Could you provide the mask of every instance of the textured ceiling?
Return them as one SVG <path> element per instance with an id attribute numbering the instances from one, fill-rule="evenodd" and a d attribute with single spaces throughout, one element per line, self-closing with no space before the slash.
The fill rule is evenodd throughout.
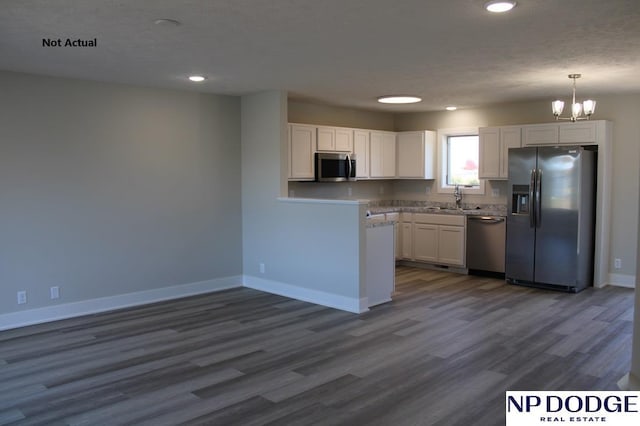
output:
<path id="1" fill-rule="evenodd" d="M 13 71 L 237 95 L 272 89 L 287 90 L 292 98 L 369 109 L 409 111 L 438 110 L 451 103 L 466 108 L 511 101 L 554 98 L 571 94 L 568 73 L 583 73 L 578 83 L 578 98 L 605 93 L 640 93 L 640 0 L 518 0 L 518 6 L 509 14 L 495 15 L 483 10 L 483 0 L 224 0 L 2 0 L 0 7 L 0 69 Z M 423 103 L 407 106 L 381 106 L 374 99 L 383 94 L 414 94 L 424 97 Z M 96 48 L 42 47 L 42 38 L 98 39 Z M 196 86 L 184 79 L 191 73 L 205 74 L 209 80 Z M 183 24 L 176 27 L 154 25 L 156 18 L 174 18 Z"/>

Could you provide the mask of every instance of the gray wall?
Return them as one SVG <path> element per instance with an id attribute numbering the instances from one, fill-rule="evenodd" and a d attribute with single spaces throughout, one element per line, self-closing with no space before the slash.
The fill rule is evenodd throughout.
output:
<path id="1" fill-rule="evenodd" d="M 394 121 L 394 115 L 388 112 L 368 111 L 350 108 L 334 106 L 321 105 L 300 101 L 288 100 L 288 122 L 293 123 L 300 123 L 344 127 L 348 127 L 368 129 L 393 131 L 395 126 Z"/>
<path id="2" fill-rule="evenodd" d="M 240 103 L 238 98 L 0 72 L 0 314 L 15 311 L 239 275 L 242 271 L 240 179 Z M 18 306 L 15 299 L 17 290 L 28 290 L 28 304 Z M 61 300 L 49 301 L 49 286 L 61 288 Z"/>
<path id="3" fill-rule="evenodd" d="M 281 288 L 297 287 L 309 291 L 295 294 L 323 293 L 330 300 L 332 296 L 354 300 L 358 300 L 363 292 L 364 256 L 360 255 L 364 245 L 364 207 L 356 204 L 326 203 L 303 203 L 279 201 L 278 197 L 286 194 L 287 150 L 287 93 L 274 91 L 242 96 L 242 173 L 243 265 L 246 285 L 278 293 Z M 259 263 L 265 263 L 265 273 L 260 272 Z"/>

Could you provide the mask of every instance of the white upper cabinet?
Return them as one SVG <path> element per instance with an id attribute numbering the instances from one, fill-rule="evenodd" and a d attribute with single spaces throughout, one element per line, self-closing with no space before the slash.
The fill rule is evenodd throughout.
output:
<path id="1" fill-rule="evenodd" d="M 316 127 L 314 126 L 295 124 L 289 124 L 289 171 L 288 176 L 289 180 L 315 180 L 314 161 L 314 154 L 316 150 Z"/>
<path id="2" fill-rule="evenodd" d="M 317 127 L 317 147 L 318 151 L 335 151 L 335 129 L 328 127 Z"/>
<path id="3" fill-rule="evenodd" d="M 523 146 L 557 144 L 559 140 L 559 124 L 534 125 L 523 126 Z"/>
<path id="4" fill-rule="evenodd" d="M 510 148 L 521 147 L 521 126 L 505 126 L 503 127 L 479 128 L 479 178 L 484 179 L 508 179 L 508 152 Z"/>
<path id="5" fill-rule="evenodd" d="M 559 129 L 559 142 L 564 144 L 581 143 L 579 144 L 590 143 L 597 143 L 597 127 L 598 123 L 595 121 L 582 121 L 584 122 L 572 123 L 561 123 Z"/>
<path id="6" fill-rule="evenodd" d="M 344 128 L 336 128 L 335 137 L 335 150 L 343 152 L 353 152 L 353 140 L 354 132 L 352 129 Z"/>
<path id="7" fill-rule="evenodd" d="M 416 131 L 412 132 L 403 132 L 397 133 L 397 166 L 396 173 L 398 178 L 407 179 L 435 179 L 436 140 L 436 136 L 435 132 L 429 131 Z"/>
<path id="8" fill-rule="evenodd" d="M 601 120 L 591 120 L 591 121 L 567 122 L 561 122 L 549 124 L 522 126 L 523 130 L 523 146 L 539 145 L 576 144 L 580 145 L 597 144 L 602 140 L 606 139 L 607 126 L 605 121 Z"/>
<path id="9" fill-rule="evenodd" d="M 396 174 L 396 135 L 394 132 L 374 131 L 370 131 L 370 178 L 383 179 L 395 178 Z M 356 157 L 356 162 L 358 161 Z"/>
<path id="10" fill-rule="evenodd" d="M 317 147 L 318 151 L 328 151 L 353 152 L 353 129 L 321 126 L 317 128 Z"/>
<path id="11" fill-rule="evenodd" d="M 354 152 L 356 159 L 356 179 L 366 179 L 370 177 L 369 159 L 370 157 L 370 132 L 367 130 L 354 130 L 353 135 Z"/>

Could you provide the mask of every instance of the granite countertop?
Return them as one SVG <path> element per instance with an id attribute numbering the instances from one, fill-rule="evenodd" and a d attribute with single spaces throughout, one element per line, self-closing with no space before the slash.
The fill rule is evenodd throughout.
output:
<path id="1" fill-rule="evenodd" d="M 406 202 L 402 205 L 373 205 L 369 207 L 370 214 L 378 214 L 396 212 L 419 213 L 445 214 L 452 215 L 471 215 L 494 216 L 506 216 L 506 205 L 463 205 L 463 209 L 456 209 L 455 207 L 447 205 L 427 205 L 417 202 L 412 205 Z"/>

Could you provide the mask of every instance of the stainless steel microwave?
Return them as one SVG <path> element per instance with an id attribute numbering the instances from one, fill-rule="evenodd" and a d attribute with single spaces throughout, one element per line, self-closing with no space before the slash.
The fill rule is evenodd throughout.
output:
<path id="1" fill-rule="evenodd" d="M 335 153 L 317 152 L 315 155 L 315 181 L 333 182 L 348 181 L 356 180 L 356 159 L 355 155 L 344 153 Z"/>

